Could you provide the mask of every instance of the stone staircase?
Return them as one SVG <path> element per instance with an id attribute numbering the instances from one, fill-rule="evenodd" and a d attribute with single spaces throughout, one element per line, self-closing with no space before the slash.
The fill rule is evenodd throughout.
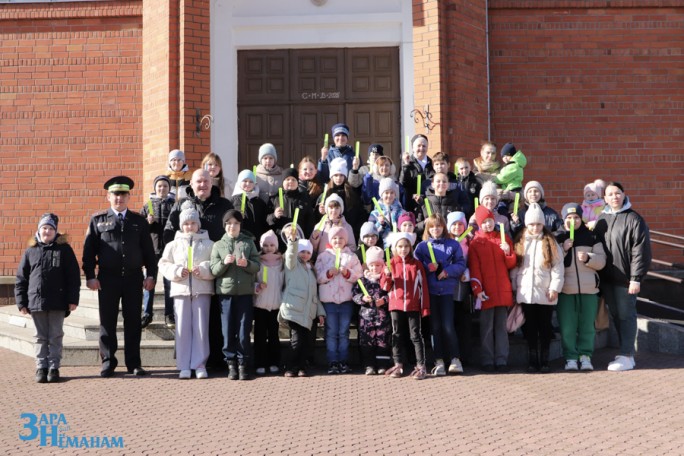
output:
<path id="1" fill-rule="evenodd" d="M 87 365 L 98 366 L 100 362 L 98 345 L 99 329 L 99 319 L 97 293 L 82 287 L 79 308 L 64 320 L 63 366 L 82 366 Z M 174 331 L 167 328 L 164 323 L 163 306 L 163 289 L 160 285 L 155 294 L 154 321 L 142 332 L 141 345 L 142 364 L 146 367 L 159 366 L 175 366 L 174 353 Z M 23 316 L 14 304 L 0 307 L 0 347 L 5 348 L 33 357 L 34 353 L 33 345 L 35 329 L 30 315 Z M 123 361 L 123 319 L 120 313 L 117 327 L 117 335 L 119 346 L 118 358 Z"/>

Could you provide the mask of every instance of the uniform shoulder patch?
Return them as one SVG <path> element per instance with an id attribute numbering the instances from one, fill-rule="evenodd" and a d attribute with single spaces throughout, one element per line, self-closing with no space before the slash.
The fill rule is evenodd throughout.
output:
<path id="1" fill-rule="evenodd" d="M 93 217 L 107 214 L 108 210 L 103 210 L 96 212 L 92 214 Z"/>

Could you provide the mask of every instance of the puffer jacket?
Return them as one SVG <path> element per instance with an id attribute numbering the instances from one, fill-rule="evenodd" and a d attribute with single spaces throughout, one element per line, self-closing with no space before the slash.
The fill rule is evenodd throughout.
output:
<path id="1" fill-rule="evenodd" d="M 313 320 L 318 316 L 325 316 L 326 314 L 318 295 L 316 276 L 310 263 L 303 263 L 298 257 L 298 242 L 289 240 L 284 259 L 284 278 L 285 286 L 282 297 L 282 304 L 279 311 L 278 319 L 282 324 L 290 321 L 306 328 L 310 328 Z"/>
<path id="2" fill-rule="evenodd" d="M 344 267 L 348 269 L 350 273 L 349 278 L 344 278 L 342 274 L 338 274 L 331 278 L 327 277 L 327 271 L 335 267 L 336 253 L 332 247 L 328 247 L 324 252 L 319 255 L 316 261 L 315 268 L 317 278 L 319 285 L 319 297 L 322 302 L 326 302 L 340 304 L 344 302 L 352 301 L 352 289 L 353 285 L 363 274 L 362 266 L 354 252 L 347 247 L 343 248 L 340 253 L 340 267 Z"/>
<path id="3" fill-rule="evenodd" d="M 605 200 L 601 198 L 593 201 L 588 201 L 584 200 L 581 206 L 583 215 L 582 218 L 585 223 L 587 223 L 589 228 L 593 228 L 593 227 L 603 211 L 605 210 L 606 205 Z"/>
<path id="4" fill-rule="evenodd" d="M 598 294 L 600 285 L 598 272 L 606 266 L 606 255 L 602 245 L 591 231 L 586 226 L 582 225 L 579 229 L 575 230 L 575 237 L 572 248 L 565 253 L 564 262 L 565 269 L 562 293 L 567 294 Z M 556 238 L 561 246 L 570 236 L 569 232 L 563 230 L 556 233 Z M 577 253 L 581 251 L 587 252 L 589 258 L 587 262 L 583 262 L 577 261 Z"/>
<path id="5" fill-rule="evenodd" d="M 378 205 L 381 211 L 380 212 L 375 204 L 368 218 L 368 221 L 373 222 L 378 232 L 383 244 L 388 245 L 388 236 L 396 229 L 398 232 L 398 219 L 405 212 L 397 199 L 389 206 L 378 200 Z M 382 214 L 385 223 L 380 223 L 379 219 Z"/>
<path id="6" fill-rule="evenodd" d="M 317 168 L 318 174 L 322 182 L 328 182 L 330 178 L 329 166 L 335 158 L 342 157 L 346 162 L 348 171 L 352 169 L 353 160 L 355 156 L 355 152 L 354 148 L 347 144 L 341 148 L 331 145 L 328 150 L 328 154 L 326 160 L 319 160 Z"/>
<path id="7" fill-rule="evenodd" d="M 546 205 L 545 200 L 540 200 L 538 204 L 539 204 L 544 215 L 545 225 L 553 234 L 562 227 L 563 220 L 555 210 Z M 519 222 L 515 223 L 512 219 L 510 222 L 510 228 L 514 239 L 517 235 L 525 226 L 524 220 L 528 207 L 526 202 L 524 206 L 519 208 L 518 213 Z"/>
<path id="8" fill-rule="evenodd" d="M 458 284 L 463 273 L 466 267 L 466 262 L 463 255 L 461 247 L 458 241 L 450 238 L 441 238 L 439 239 L 431 239 L 419 243 L 415 250 L 415 256 L 423 265 L 427 274 L 429 293 L 433 295 L 452 295 L 454 289 Z M 432 262 L 427 243 L 428 241 L 432 244 L 436 262 L 438 266 L 436 272 L 429 272 L 428 265 Z M 447 277 L 441 280 L 436 277 L 443 271 L 446 271 Z"/>
<path id="9" fill-rule="evenodd" d="M 232 203 L 228 200 L 220 196 L 220 190 L 216 187 L 212 187 L 210 195 L 206 200 L 202 200 L 194 195 L 192 187 L 187 188 L 187 197 L 181 200 L 177 200 L 170 213 L 163 234 L 165 243 L 171 242 L 175 237 L 176 232 L 180 230 L 179 217 L 183 207 L 190 206 L 197 210 L 200 216 L 201 228 L 207 231 L 211 240 L 215 242 L 221 239 L 225 232 L 225 228 L 222 220 L 223 216 L 228 210 L 233 209 Z"/>
<path id="10" fill-rule="evenodd" d="M 408 211 L 413 212 L 418 222 L 422 220 L 422 211 L 420 205 L 413 200 L 413 196 L 417 190 L 417 179 L 418 175 L 422 175 L 421 182 L 421 189 L 420 194 L 424 195 L 428 185 L 428 180 L 427 176 L 434 173 L 431 157 L 427 156 L 427 163 L 424 170 L 414 155 L 410 156 L 409 163 L 402 165 L 399 181 L 405 192 L 403 204 L 404 209 Z"/>
<path id="11" fill-rule="evenodd" d="M 490 309 L 499 306 L 510 307 L 513 303 L 513 293 L 508 271 L 516 266 L 516 256 L 513 250 L 513 243 L 508 235 L 505 240 L 512 249 L 507 256 L 500 247 L 501 240 L 498 232 L 494 231 L 487 233 L 480 230 L 471 241 L 468 254 L 468 265 L 471 277 L 471 287 L 474 295 L 478 295 L 482 290 L 490 298 L 482 302 L 482 310 Z"/>
<path id="12" fill-rule="evenodd" d="M 211 255 L 211 271 L 216 279 L 216 294 L 227 295 L 254 295 L 254 285 L 260 265 L 260 258 L 252 236 L 241 231 L 235 239 L 226 233 L 219 241 L 214 244 Z M 248 262 L 246 267 L 239 267 L 236 263 L 243 253 Z M 236 255 L 236 261 L 228 265 L 223 262 L 228 254 Z"/>
<path id="13" fill-rule="evenodd" d="M 513 286 L 516 291 L 516 299 L 518 303 L 552 305 L 557 304 L 557 298 L 552 301 L 548 299 L 547 291 L 561 292 L 564 280 L 563 255 L 562 249 L 553 238 L 553 246 L 557 251 L 556 261 L 550 269 L 544 267 L 543 240 L 543 235 L 533 236 L 526 233 L 523 240 L 524 244 L 524 254 L 520 265 L 511 270 L 510 275 Z"/>
<path id="14" fill-rule="evenodd" d="M 497 185 L 501 186 L 503 191 L 512 191 L 521 188 L 523 179 L 524 171 L 523 171 L 528 161 L 522 151 L 518 150 L 507 164 L 502 167 L 500 171 L 493 180 Z"/>
<path id="15" fill-rule="evenodd" d="M 29 246 L 24 253 L 17 270 L 15 285 L 15 301 L 19 309 L 26 308 L 31 312 L 42 311 L 68 311 L 70 304 L 79 304 L 81 282 L 80 277 L 79 264 L 66 236 L 58 233 L 52 243 L 44 244 L 35 237 L 29 241 Z"/>
<path id="16" fill-rule="evenodd" d="M 209 239 L 207 230 L 201 230 L 196 233 L 187 233 L 177 232 L 174 240 L 166 246 L 159 262 L 159 270 L 167 280 L 171 282 L 169 294 L 171 297 L 182 296 L 196 296 L 202 294 L 214 295 L 214 278 L 210 269 L 210 258 L 214 243 Z M 183 269 L 187 267 L 188 259 L 188 249 L 191 245 L 193 250 L 193 266 L 199 267 L 200 277 L 190 275 L 184 279 L 181 275 Z"/>
<path id="17" fill-rule="evenodd" d="M 282 300 L 283 278 L 283 259 L 281 253 L 275 254 L 265 254 L 261 255 L 261 266 L 257 277 L 259 283 L 263 283 L 264 275 L 264 267 L 268 268 L 266 288 L 256 295 L 254 302 L 254 307 L 270 311 L 279 309 Z"/>
<path id="18" fill-rule="evenodd" d="M 602 243 L 607 256 L 607 266 L 600 272 L 601 278 L 604 282 L 627 287 L 630 281 L 640 282 L 649 269 L 652 257 L 650 241 L 649 227 L 640 215 L 631 209 L 631 204 L 627 196 L 622 208 L 614 213 L 608 205 L 599 218 L 594 228 L 594 232 Z"/>
<path id="19" fill-rule="evenodd" d="M 424 317 L 430 315 L 430 306 L 429 295 L 426 272 L 421 262 L 412 256 L 408 256 L 405 258 L 395 254 L 390 263 L 391 277 L 385 277 L 386 282 L 381 281 L 381 285 L 385 290 L 389 290 L 389 311 L 418 312 Z"/>
<path id="20" fill-rule="evenodd" d="M 256 169 L 256 183 L 259 189 L 259 196 L 267 205 L 273 196 L 278 194 L 278 188 L 282 187 L 283 175 L 283 171 L 281 167 L 277 165 L 268 170 L 260 163 Z"/>

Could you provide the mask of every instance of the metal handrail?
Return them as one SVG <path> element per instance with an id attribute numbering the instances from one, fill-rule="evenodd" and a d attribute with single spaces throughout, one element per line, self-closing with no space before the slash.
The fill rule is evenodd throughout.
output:
<path id="1" fill-rule="evenodd" d="M 684 269 L 684 264 L 680 263 L 674 263 L 668 262 L 661 260 L 656 259 L 652 259 L 651 262 L 654 263 L 672 268 L 679 269 Z"/>
<path id="2" fill-rule="evenodd" d="M 675 283 L 680 284 L 684 283 L 684 279 L 676 278 L 650 271 L 646 273 L 646 275 L 654 277 Z"/>
<path id="3" fill-rule="evenodd" d="M 637 297 L 637 300 L 648 304 L 667 309 L 668 310 L 677 312 L 682 313 L 684 313 L 684 310 L 676 308 L 663 304 L 647 299 L 648 298 Z"/>
<path id="4" fill-rule="evenodd" d="M 651 242 L 663 245 L 665 245 L 677 248 L 684 249 L 684 245 L 677 244 L 669 242 L 656 239 L 651 239 Z"/>
<path id="5" fill-rule="evenodd" d="M 658 231 L 650 230 L 650 233 L 653 234 L 661 236 L 668 237 L 684 241 L 684 236 L 679 236 L 666 233 Z"/>

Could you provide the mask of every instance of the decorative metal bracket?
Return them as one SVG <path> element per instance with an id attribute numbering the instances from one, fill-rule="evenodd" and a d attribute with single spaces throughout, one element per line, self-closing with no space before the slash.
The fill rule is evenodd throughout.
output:
<path id="1" fill-rule="evenodd" d="M 196 108 L 195 120 L 196 124 L 195 136 L 199 137 L 202 130 L 208 130 L 211 128 L 211 124 L 213 124 L 213 115 L 209 114 L 202 116 L 200 108 Z"/>
<path id="2" fill-rule="evenodd" d="M 438 125 L 440 125 L 439 121 L 437 123 L 432 120 L 432 114 L 429 109 L 429 104 L 425 105 L 423 111 L 419 109 L 413 109 L 410 113 L 410 117 L 414 118 L 414 123 L 421 123 L 425 128 L 427 134 Z"/>

